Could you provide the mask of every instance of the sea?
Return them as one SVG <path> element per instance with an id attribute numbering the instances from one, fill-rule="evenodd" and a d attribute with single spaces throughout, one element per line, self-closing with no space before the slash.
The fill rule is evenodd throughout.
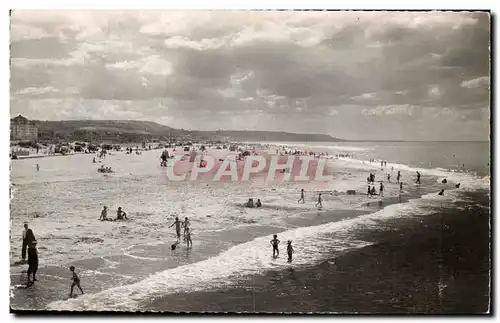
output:
<path id="1" fill-rule="evenodd" d="M 387 198 L 372 199 L 360 194 L 354 198 L 346 196 L 325 196 L 325 210 L 315 209 L 312 200 L 305 207 L 297 204 L 299 185 L 282 183 L 267 187 L 226 183 L 216 186 L 205 183 L 168 183 L 159 164 L 159 151 L 148 151 L 139 156 L 117 152 L 100 162 L 113 166 L 114 174 L 104 175 L 96 172 L 91 156 L 80 155 L 11 161 L 11 308 L 18 309 L 85 311 L 216 312 L 271 313 L 420 313 L 424 314 L 485 313 L 490 309 L 491 230 L 490 199 L 490 142 L 363 142 L 307 143 L 275 142 L 268 145 L 346 156 L 332 161 L 340 166 L 338 179 L 345 185 L 364 189 L 367 173 L 374 172 L 383 179 L 386 173 L 401 171 L 406 184 L 403 194 L 395 183 L 387 184 Z M 38 282 L 28 289 L 23 286 L 25 268 L 15 264 L 19 258 L 22 224 L 29 222 L 37 237 L 41 262 Z M 171 251 L 175 231 L 170 226 L 175 216 L 191 218 L 194 245 L 192 249 L 181 247 Z M 113 209 L 121 205 L 133 220 L 122 223 L 97 221 L 103 204 Z M 80 274 L 85 295 L 68 299 L 70 283 L 69 265 L 74 265 Z M 240 205 L 248 196 L 262 197 L 264 207 L 260 210 L 244 210 Z M 275 233 L 281 240 L 281 256 L 273 258 L 269 241 Z M 290 261 L 286 255 L 286 243 L 292 241 L 295 253 Z M 415 171 L 422 173 L 422 185 L 414 185 Z M 387 160 L 388 167 L 380 168 L 380 160 Z M 35 164 L 40 164 L 40 171 L 36 173 Z M 436 194 L 445 188 L 444 196 Z"/>

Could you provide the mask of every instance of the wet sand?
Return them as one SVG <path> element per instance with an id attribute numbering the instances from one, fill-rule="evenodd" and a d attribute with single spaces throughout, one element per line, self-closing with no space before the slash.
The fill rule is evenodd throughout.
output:
<path id="1" fill-rule="evenodd" d="M 368 230 L 360 233 L 363 238 L 376 244 L 349 252 L 310 268 L 299 270 L 272 271 L 262 275 L 242 278 L 238 287 L 216 291 L 174 294 L 143 302 L 141 310 L 184 312 L 316 312 L 369 313 L 427 313 L 431 314 L 454 313 L 487 313 L 489 306 L 489 238 L 489 209 L 482 207 L 469 208 L 465 211 L 450 211 L 438 212 L 433 216 L 393 221 L 380 230 Z"/>

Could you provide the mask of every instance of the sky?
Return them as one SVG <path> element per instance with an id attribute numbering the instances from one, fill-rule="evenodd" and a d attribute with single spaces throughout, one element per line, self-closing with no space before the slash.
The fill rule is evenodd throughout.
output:
<path id="1" fill-rule="evenodd" d="M 344 139 L 401 140 L 488 140 L 490 111 L 490 16 L 486 13 L 458 12 L 402 12 L 196 11 L 13 11 L 11 15 L 11 99 L 11 116 L 21 114 L 30 119 L 43 120 L 91 119 L 118 120 L 147 120 L 177 128 L 196 130 L 256 130 L 327 134 Z"/>

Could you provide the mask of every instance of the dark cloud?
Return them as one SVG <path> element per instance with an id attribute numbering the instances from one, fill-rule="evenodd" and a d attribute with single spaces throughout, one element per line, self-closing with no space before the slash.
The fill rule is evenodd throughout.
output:
<path id="1" fill-rule="evenodd" d="M 15 11 L 11 21 L 11 111 L 33 117 L 60 118 L 61 114 L 50 114 L 57 108 L 37 109 L 45 97 L 51 105 L 65 102 L 65 117 L 81 116 L 87 113 L 99 118 L 99 110 L 109 105 L 107 113 L 128 118 L 173 122 L 186 128 L 201 129 L 247 127 L 304 132 L 325 132 L 348 138 L 372 137 L 417 139 L 426 137 L 424 128 L 439 122 L 453 122 L 460 127 L 478 127 L 478 137 L 484 136 L 488 118 L 482 111 L 489 106 L 489 16 L 484 13 L 348 13 L 194 12 L 29 12 Z M 433 128 L 428 129 L 439 138 L 447 135 Z M 472 132 L 468 130 L 462 133 L 468 137 Z"/>

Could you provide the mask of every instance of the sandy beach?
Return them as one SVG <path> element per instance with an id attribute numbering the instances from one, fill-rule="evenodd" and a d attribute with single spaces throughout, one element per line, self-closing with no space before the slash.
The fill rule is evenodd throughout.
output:
<path id="1" fill-rule="evenodd" d="M 37 173 L 32 160 L 14 160 L 12 167 L 11 264 L 19 260 L 21 232 L 22 222 L 28 221 L 38 240 L 40 257 L 39 283 L 27 290 L 22 288 L 25 266 L 11 266 L 11 300 L 13 308 L 84 310 L 136 310 L 147 300 L 165 293 L 193 292 L 224 286 L 229 288 L 238 282 L 237 278 L 273 270 L 285 270 L 290 267 L 284 256 L 273 260 L 267 248 L 271 235 L 277 233 L 282 241 L 291 240 L 299 247 L 291 268 L 313 266 L 329 255 L 369 246 L 373 243 L 354 234 L 364 227 L 372 225 L 374 212 L 395 207 L 393 211 L 380 216 L 388 219 L 405 210 L 406 201 L 437 192 L 441 187 L 439 171 L 432 175 L 423 174 L 426 185 L 418 186 L 407 182 L 402 193 L 397 183 L 386 183 L 385 197 L 367 197 L 366 192 L 366 175 L 374 172 L 379 179 L 400 169 L 404 180 L 411 181 L 415 170 L 407 166 L 391 164 L 381 168 L 380 164 L 348 158 L 328 158 L 326 171 L 335 176 L 330 183 L 301 182 L 217 182 L 206 180 L 170 182 L 159 164 L 160 150 L 151 150 L 138 155 L 114 152 L 96 164 L 92 163 L 92 155 L 76 155 L 38 161 L 41 170 Z M 183 243 L 173 252 L 169 246 L 176 240 L 174 228 L 169 228 L 175 217 L 190 217 L 194 247 L 188 250 Z M 77 266 L 87 295 L 67 301 L 69 265 Z M 128 213 L 129 221 L 118 222 L 98 221 L 100 211 L 105 204 L 110 210 L 110 217 L 119 205 Z M 207 153 L 218 159 L 234 158 L 234 152 L 210 148 Z M 263 207 L 250 209 L 241 206 L 251 197 L 262 199 Z M 324 206 L 321 210 L 315 207 L 317 192 L 324 192 Z M 104 174 L 95 171 L 102 164 L 113 167 L 114 173 Z M 302 188 L 306 190 L 306 204 L 297 203 Z M 257 154 L 271 155 L 276 146 Z M 346 190 L 357 190 L 357 195 L 347 195 Z M 444 199 L 457 198 L 451 191 Z"/>

